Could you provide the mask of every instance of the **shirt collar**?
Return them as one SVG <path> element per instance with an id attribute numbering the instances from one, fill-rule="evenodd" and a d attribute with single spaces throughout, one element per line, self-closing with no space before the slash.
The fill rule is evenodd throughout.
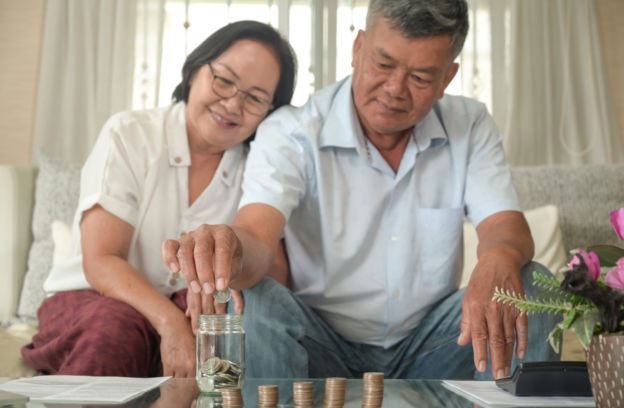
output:
<path id="1" fill-rule="evenodd" d="M 337 90 L 329 108 L 328 114 L 320 134 L 319 141 L 319 147 L 334 147 L 357 148 L 359 144 L 357 135 L 362 133 L 360 124 L 353 103 L 351 91 L 351 77 L 349 76 L 336 85 Z"/>
<path id="2" fill-rule="evenodd" d="M 436 147 L 445 144 L 448 140 L 448 136 L 442 120 L 438 102 L 436 102 L 428 114 L 414 128 L 412 135 L 419 152 L 421 152 L 431 147 Z"/>
<path id="3" fill-rule="evenodd" d="M 190 153 L 185 121 L 185 116 L 186 104 L 181 101 L 170 106 L 165 121 L 166 136 L 168 151 L 169 165 L 176 167 L 186 167 L 190 166 Z"/>
<path id="4" fill-rule="evenodd" d="M 352 84 L 351 75 L 337 85 L 337 90 L 319 138 L 319 147 L 333 147 L 356 148 L 362 154 L 365 150 L 364 134 L 355 109 L 352 94 Z M 445 127 L 441 120 L 441 115 L 438 102 L 436 102 L 433 107 L 423 120 L 414 127 L 412 135 L 419 151 L 423 151 L 430 147 L 435 147 L 446 143 L 448 139 Z"/>

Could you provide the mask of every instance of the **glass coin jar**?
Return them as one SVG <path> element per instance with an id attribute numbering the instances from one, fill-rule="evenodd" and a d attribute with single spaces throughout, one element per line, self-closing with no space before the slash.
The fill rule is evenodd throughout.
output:
<path id="1" fill-rule="evenodd" d="M 210 395 L 205 393 L 199 395 L 196 400 L 195 404 L 195 408 L 223 408 L 223 401 L 219 395 Z"/>
<path id="2" fill-rule="evenodd" d="M 242 387 L 245 364 L 244 360 L 245 348 L 245 334 L 242 323 L 242 315 L 224 314 L 216 314 L 214 315 L 200 315 L 196 341 L 196 377 L 199 388 L 202 393 L 219 393 L 219 389 L 227 387 Z"/>

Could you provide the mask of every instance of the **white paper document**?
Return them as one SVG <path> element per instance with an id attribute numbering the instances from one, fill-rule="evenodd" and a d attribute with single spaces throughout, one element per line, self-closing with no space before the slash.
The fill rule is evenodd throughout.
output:
<path id="1" fill-rule="evenodd" d="M 445 387 L 454 392 L 476 403 L 485 407 L 595 407 L 595 403 L 593 397 L 519 397 L 499 388 L 494 381 L 456 381 L 446 380 L 442 382 Z"/>
<path id="2" fill-rule="evenodd" d="M 88 403 L 99 404 L 117 404 L 126 402 L 158 386 L 166 381 L 171 377 L 140 378 L 52 375 L 13 380 L 0 384 L 0 390 L 6 391 L 27 396 L 33 401 L 38 401 L 50 403 L 69 403 L 84 404 Z"/>

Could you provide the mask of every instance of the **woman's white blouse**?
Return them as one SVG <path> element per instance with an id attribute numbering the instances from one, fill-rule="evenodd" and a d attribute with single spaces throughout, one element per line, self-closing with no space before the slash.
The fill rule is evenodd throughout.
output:
<path id="1" fill-rule="evenodd" d="M 211 182 L 189 208 L 188 203 L 188 169 L 191 163 L 185 120 L 185 104 L 180 102 L 166 108 L 118 113 L 111 117 L 104 126 L 93 149 L 82 170 L 80 197 L 72 228 L 72 251 L 69 259 L 54 266 L 44 284 L 44 289 L 48 295 L 61 291 L 90 288 L 83 271 L 79 227 L 83 212 L 98 204 L 111 213 L 131 225 L 134 229 L 128 257 L 128 262 L 147 278 L 159 292 L 168 295 L 184 287 L 184 279 L 173 279 L 168 268 L 161 259 L 161 247 L 164 240 L 178 237 L 184 232 L 194 229 L 203 223 L 210 224 L 232 223 L 241 195 L 242 175 L 248 148 L 240 144 L 226 151 Z"/>

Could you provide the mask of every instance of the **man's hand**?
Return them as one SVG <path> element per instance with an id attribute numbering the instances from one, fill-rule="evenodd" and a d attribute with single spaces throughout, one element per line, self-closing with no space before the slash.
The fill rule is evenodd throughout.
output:
<path id="1" fill-rule="evenodd" d="M 232 228 L 226 225 L 208 225 L 204 224 L 195 230 L 185 234 L 178 240 L 168 240 L 163 243 L 162 250 L 162 258 L 171 271 L 175 273 L 181 273 L 186 282 L 188 290 L 187 295 L 188 315 L 191 319 L 193 332 L 196 332 L 197 318 L 201 313 L 210 314 L 215 313 L 215 304 L 212 296 L 215 290 L 223 290 L 229 287 L 230 281 L 236 278 L 242 269 L 242 245 Z M 233 292 L 232 295 L 237 313 L 242 313 L 243 308 L 242 295 Z M 225 306 L 216 306 L 216 312 L 225 312 Z"/>
<path id="2" fill-rule="evenodd" d="M 507 261 L 504 255 L 495 253 L 482 257 L 472 275 L 463 299 L 462 306 L 461 334 L 457 344 L 464 345 L 472 342 L 475 365 L 480 372 L 484 372 L 487 366 L 487 346 L 489 341 L 493 377 L 497 379 L 508 375 L 511 363 L 514 346 L 517 342 L 516 353 L 518 358 L 522 358 L 527 346 L 528 321 L 526 315 L 522 314 L 514 307 L 493 301 L 492 296 L 496 287 L 520 294 L 524 293 L 521 282 L 519 269 Z"/>
<path id="3" fill-rule="evenodd" d="M 161 338 L 160 347 L 161 358 L 163 369 L 163 375 L 181 378 L 190 378 L 195 376 L 195 345 L 196 341 L 189 323 L 181 313 L 182 319 L 176 319 L 175 323 L 167 326 L 159 334 Z"/>
<path id="4" fill-rule="evenodd" d="M 495 214 L 482 221 L 476 229 L 479 236 L 478 262 L 472 274 L 462 302 L 461 332 L 457 344 L 464 345 L 472 343 L 475 367 L 482 373 L 486 370 L 488 358 L 487 347 L 489 343 L 493 377 L 497 379 L 508 375 L 515 343 L 517 357 L 522 359 L 527 348 L 528 336 L 528 321 L 527 316 L 514 307 L 491 300 L 496 287 L 506 291 L 512 291 L 520 295 L 524 294 L 520 273 L 521 267 L 531 259 L 533 254 L 533 243 L 528 226 L 522 214 L 513 210 Z"/>

